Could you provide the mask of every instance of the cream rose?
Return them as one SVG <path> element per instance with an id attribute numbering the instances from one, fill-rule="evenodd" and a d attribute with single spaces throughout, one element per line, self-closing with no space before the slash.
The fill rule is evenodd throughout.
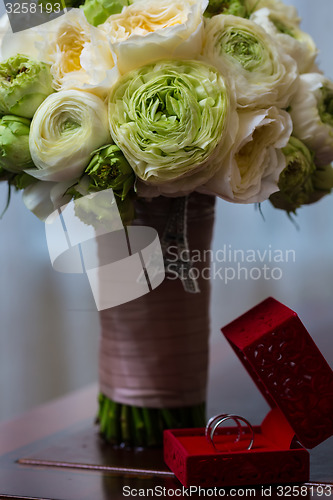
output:
<path id="1" fill-rule="evenodd" d="M 118 65 L 120 72 L 124 73 L 156 60 L 176 58 L 183 59 L 195 59 L 201 51 L 203 34 L 203 13 L 209 0 L 176 0 L 172 3 L 168 0 L 137 0 L 131 5 L 124 8 L 120 14 L 110 16 L 106 22 L 99 27 L 107 36 L 118 58 Z"/>
<path id="2" fill-rule="evenodd" d="M 288 113 L 275 107 L 264 110 L 239 111 L 239 127 L 235 142 L 226 159 L 221 163 L 217 172 L 199 191 L 214 194 L 229 201 L 239 203 L 252 203 L 261 202 L 268 199 L 270 195 L 278 190 L 278 177 L 286 165 L 284 153 L 280 150 L 288 143 L 292 130 L 292 122 Z M 218 164 L 220 158 L 216 157 L 213 161 Z"/>
<path id="3" fill-rule="evenodd" d="M 14 34 L 10 33 L 4 37 L 3 50 L 6 57 L 19 53 L 28 55 L 51 65 L 51 71 L 55 90 L 82 89 L 104 97 L 118 77 L 118 72 L 115 59 L 111 51 L 109 43 L 104 33 L 88 23 L 81 9 L 72 9 L 65 14 L 50 22 L 37 27 Z"/>

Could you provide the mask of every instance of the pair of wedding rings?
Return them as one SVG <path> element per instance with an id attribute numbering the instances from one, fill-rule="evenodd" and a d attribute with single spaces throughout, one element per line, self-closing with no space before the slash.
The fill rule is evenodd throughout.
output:
<path id="1" fill-rule="evenodd" d="M 205 435 L 207 440 L 212 444 L 216 451 L 220 452 L 225 451 L 245 450 L 249 450 L 252 448 L 254 441 L 254 430 L 251 424 L 244 418 L 240 416 L 232 414 L 220 414 L 209 419 L 205 429 Z M 218 429 L 222 424 L 229 420 L 233 421 L 236 424 L 237 428 L 236 436 L 233 442 L 228 441 L 228 446 L 226 443 L 222 446 L 217 444 L 216 439 Z M 235 435 L 229 432 L 228 435 Z"/>

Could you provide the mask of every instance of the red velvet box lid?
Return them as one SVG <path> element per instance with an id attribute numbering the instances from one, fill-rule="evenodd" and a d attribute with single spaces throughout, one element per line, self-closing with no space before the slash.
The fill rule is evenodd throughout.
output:
<path id="1" fill-rule="evenodd" d="M 272 298 L 268 298 L 226 326 L 221 330 L 264 396 L 272 408 L 279 408 L 295 433 L 296 437 L 303 446 L 311 449 L 333 435 L 333 372 L 327 363 L 295 312 L 279 302 Z"/>

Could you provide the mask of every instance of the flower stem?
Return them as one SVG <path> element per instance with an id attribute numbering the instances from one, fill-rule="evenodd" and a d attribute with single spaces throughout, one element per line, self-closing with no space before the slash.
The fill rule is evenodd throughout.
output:
<path id="1" fill-rule="evenodd" d="M 145 408 L 126 405 L 112 401 L 101 393 L 98 398 L 99 406 L 97 418 L 100 428 L 100 433 L 107 442 L 115 446 L 144 447 L 153 447 L 162 446 L 163 440 L 163 430 L 170 428 L 180 428 L 205 427 L 205 403 L 186 407 L 165 409 Z"/>

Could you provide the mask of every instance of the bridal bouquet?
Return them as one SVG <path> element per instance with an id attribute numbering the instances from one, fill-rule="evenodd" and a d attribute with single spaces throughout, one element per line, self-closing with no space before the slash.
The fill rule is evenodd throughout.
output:
<path id="1" fill-rule="evenodd" d="M 238 203 L 260 203 L 269 198 L 275 207 L 294 213 L 301 205 L 316 201 L 329 192 L 333 185 L 333 84 L 316 67 L 317 49 L 311 37 L 301 30 L 296 10 L 278 0 L 109 0 L 68 1 L 64 13 L 50 22 L 16 33 L 7 25 L 1 43 L 0 87 L 0 179 L 23 191 L 23 200 L 27 207 L 42 219 L 70 200 L 111 187 L 116 195 L 118 207 L 125 223 L 134 217 L 132 200 L 136 197 L 152 198 L 161 195 L 172 197 L 184 196 L 194 191 L 216 195 L 228 201 Z M 53 0 L 45 5 L 56 11 L 64 7 Z"/>

